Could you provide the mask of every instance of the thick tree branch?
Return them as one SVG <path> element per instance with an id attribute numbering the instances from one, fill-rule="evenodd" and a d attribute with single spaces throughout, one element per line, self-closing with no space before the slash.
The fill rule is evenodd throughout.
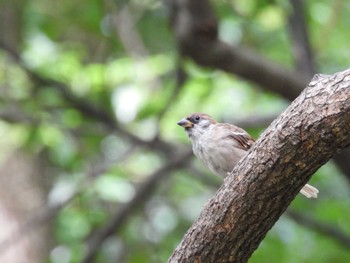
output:
<path id="1" fill-rule="evenodd" d="M 350 69 L 331 76 L 323 75 L 316 75 L 305 90 L 301 94 L 269 127 L 248 153 L 237 165 L 230 176 L 225 179 L 223 184 L 216 194 L 205 206 L 199 217 L 193 225 L 187 232 L 168 262 L 246 262 L 253 252 L 258 246 L 268 231 L 275 223 L 313 173 L 339 151 L 350 145 Z"/>
<path id="2" fill-rule="evenodd" d="M 295 211 L 289 208 L 285 213 L 288 217 L 296 223 L 303 227 L 308 229 L 308 230 L 318 234 L 322 235 L 326 238 L 335 242 L 342 246 L 346 249 L 350 249 L 350 236 L 346 232 L 341 229 L 334 226 L 330 223 L 325 223 L 310 216 L 306 215 L 301 212 Z M 210 186 L 210 188 L 214 191 L 220 187 L 220 182 L 214 179 L 214 177 L 202 172 L 192 165 L 188 169 L 191 174 L 192 174 L 202 182 L 206 185 Z"/>

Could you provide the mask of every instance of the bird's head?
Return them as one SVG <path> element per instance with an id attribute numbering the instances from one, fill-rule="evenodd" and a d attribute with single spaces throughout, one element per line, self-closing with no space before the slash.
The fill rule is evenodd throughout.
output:
<path id="1" fill-rule="evenodd" d="M 211 125 L 215 125 L 217 123 L 216 122 L 212 117 L 207 114 L 203 113 L 193 113 L 181 120 L 177 123 L 178 125 L 183 127 L 187 133 L 189 137 L 191 137 L 196 136 L 196 137 L 201 135 L 211 127 Z"/>

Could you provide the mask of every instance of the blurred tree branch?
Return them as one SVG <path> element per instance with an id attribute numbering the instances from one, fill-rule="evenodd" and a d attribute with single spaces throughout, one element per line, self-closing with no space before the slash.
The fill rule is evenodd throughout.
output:
<path id="1" fill-rule="evenodd" d="M 131 14 L 129 4 L 125 4 L 119 12 L 116 11 L 116 4 L 110 0 L 109 6 L 114 10 L 113 18 L 113 24 L 122 43 L 127 52 L 131 56 L 136 56 L 145 57 L 148 55 L 148 51 L 143 43 L 142 39 L 138 33 L 135 29 L 135 23 L 133 15 Z"/>
<path id="2" fill-rule="evenodd" d="M 2 37 L 0 35 L 0 48 L 11 57 L 23 71 L 27 73 L 26 83 L 32 84 L 35 89 L 56 89 L 60 97 L 59 101 L 64 101 L 64 106 L 71 107 L 79 111 L 85 120 L 89 119 L 100 128 L 102 132 L 98 135 L 109 136 L 113 133 L 128 141 L 129 151 L 138 151 L 146 148 L 156 152 L 160 156 L 165 155 L 164 161 L 165 166 L 182 148 L 164 140 L 157 134 L 153 139 L 145 140 L 131 132 L 115 119 L 113 112 L 103 104 L 97 104 L 87 98 L 82 98 L 74 93 L 70 86 L 62 80 L 46 75 L 24 63 L 22 59 L 22 53 L 18 50 L 25 45 L 26 41 L 22 40 L 22 30 L 25 37 L 33 37 L 33 34 L 27 32 L 27 28 L 35 27 L 33 21 L 24 27 L 21 23 L 28 22 L 26 18 L 21 16 L 14 16 L 12 11 L 5 8 L 2 13 L 0 10 L 0 17 L 5 17 L 5 21 L 12 21 L 15 23 L 3 24 L 4 33 Z M 214 15 L 209 19 L 205 18 L 206 12 L 210 8 L 210 4 L 206 5 L 206 1 L 200 2 L 196 1 L 197 8 L 194 12 L 206 21 L 199 23 L 194 31 L 194 37 L 199 37 L 198 40 L 203 43 L 198 50 L 184 50 L 180 55 L 191 56 L 190 52 L 205 52 L 211 48 L 221 50 L 218 52 L 210 52 L 204 55 L 206 56 L 210 55 L 208 59 L 200 58 L 201 54 L 196 54 L 199 62 L 204 61 L 205 66 L 211 66 L 216 67 L 216 65 L 222 63 L 215 57 L 218 53 L 222 58 L 229 54 L 224 65 L 220 67 L 230 73 L 240 74 L 242 77 L 259 84 L 259 78 L 263 78 L 263 87 L 270 89 L 269 80 L 273 90 L 277 92 L 282 92 L 282 96 L 289 96 L 291 99 L 299 93 L 298 89 L 292 90 L 288 88 L 295 84 L 291 83 L 284 91 L 278 87 L 280 84 L 289 83 L 295 77 L 300 78 L 300 76 L 289 70 L 281 68 L 278 64 L 272 63 L 258 54 L 250 51 L 239 48 L 231 47 L 224 43 L 217 44 L 217 30 L 216 19 Z M 116 4 L 109 0 L 106 0 L 105 14 L 95 17 L 103 23 L 112 23 L 108 26 L 113 26 L 117 35 L 116 39 L 110 36 L 109 27 L 105 33 L 104 37 L 98 29 L 93 33 L 97 36 L 91 44 L 87 36 L 87 42 L 80 46 L 89 45 L 91 53 L 101 53 L 95 50 L 96 46 L 112 45 L 114 49 L 108 50 L 122 56 L 135 55 L 148 56 L 152 56 L 147 49 L 145 43 L 149 44 L 144 34 L 145 30 L 139 21 L 143 22 L 144 16 L 151 17 L 147 5 L 135 5 L 135 3 L 121 3 L 116 9 Z M 92 232 L 93 234 L 87 243 L 87 252 L 86 256 L 94 255 L 106 239 L 107 239 L 113 234 L 118 232 L 123 224 L 133 213 L 137 204 L 129 204 L 130 208 L 122 206 L 107 225 L 96 232 Z M 57 206 L 47 206 L 42 210 L 36 211 L 26 224 L 20 227 L 18 232 L 11 236 L 8 241 L 21 238 L 26 235 L 34 229 L 49 221 L 60 212 L 62 207 L 66 206 L 73 198 Z M 7 108 L 13 102 L 5 100 L 6 107 L 0 113 L 0 118 L 11 123 L 22 123 L 32 125 L 30 126 L 40 125 L 42 120 L 29 109 L 22 105 L 16 109 L 11 107 Z M 186 80 L 186 71 L 182 68 L 181 59 L 177 71 L 177 85 L 165 99 L 164 106 L 154 114 L 159 126 L 164 115 L 178 98 L 179 93 L 182 85 Z M 61 44 L 74 43 L 70 37 L 66 35 L 62 36 L 56 28 L 51 33 L 57 34 L 56 36 L 50 35 L 51 34 L 40 29 L 36 33 L 44 37 L 49 37 L 51 41 L 58 41 L 57 46 L 62 47 Z M 238 119 L 238 123 L 245 127 L 250 126 L 255 127 L 256 121 L 264 125 L 270 122 L 270 118 L 262 118 L 250 118 L 248 123 Z M 155 76 L 150 87 L 155 86 L 156 89 L 163 89 L 168 87 L 162 77 Z M 350 176 L 349 154 L 342 154 L 342 168 L 344 172 L 348 168 L 346 173 Z M 18 5 L 22 0 L 15 0 L 14 2 L 21 11 L 26 10 L 28 5 Z M 152 191 L 154 184 L 157 185 L 156 180 L 153 184 L 148 184 L 148 188 L 143 189 L 140 185 L 139 191 Z M 74 128 L 75 136 L 74 140 L 81 141 L 81 137 L 77 129 Z M 2 242 L 0 245 L 0 251 L 3 251 L 10 243 Z M 173 17 L 173 24 L 178 20 L 177 12 L 174 8 Z M 80 37 L 84 39 L 90 32 L 82 30 Z M 3 66 L 18 70 L 18 68 L 11 63 Z M 290 73 L 289 78 L 283 80 L 285 72 Z M 83 129 L 86 133 L 90 132 L 85 125 L 79 129 Z M 278 76 L 280 82 L 274 82 L 273 76 Z M 41 108 L 38 102 L 38 109 L 45 112 L 47 108 Z M 295 83 L 300 86 L 300 91 L 304 87 L 301 82 Z M 98 60 L 103 63 L 107 58 L 105 57 Z M 96 173 L 91 173 L 92 179 L 96 177 Z M 188 24 L 184 22 L 184 33 Z M 89 158 L 84 162 L 89 166 Z M 12 5 L 11 1 L 7 0 L 3 3 L 9 3 Z M 211 44 L 206 48 L 208 42 L 216 44 Z M 184 168 L 189 167 L 184 162 Z M 249 74 L 250 66 L 253 71 Z M 82 192 L 77 191 L 75 196 Z M 186 1 L 182 1 L 182 3 L 186 5 Z M 183 16 L 181 17 L 186 19 L 189 17 Z M 260 74 L 260 76 L 254 76 L 254 74 Z M 47 11 L 44 6 L 43 12 Z M 75 30 L 69 32 L 74 34 Z M 160 12 L 158 15 L 165 15 Z M 55 111 L 52 117 L 55 118 Z M 100 25 L 101 28 L 106 25 Z M 302 77 L 303 80 L 308 77 Z M 194 46 L 193 49 L 199 48 Z M 24 52 L 28 52 L 27 48 Z M 230 59 L 234 59 L 231 63 Z"/>
<path id="3" fill-rule="evenodd" d="M 146 196 L 148 196 L 157 183 L 174 169 L 178 169 L 190 161 L 191 151 L 184 152 L 178 147 L 161 140 L 158 137 L 154 140 L 149 141 L 143 140 L 119 126 L 112 114 L 102 108 L 95 105 L 85 99 L 81 99 L 74 95 L 66 84 L 44 76 L 30 69 L 23 61 L 19 53 L 4 43 L 0 41 L 0 47 L 7 52 L 10 56 L 26 73 L 33 82 L 33 84 L 42 87 L 56 89 L 68 103 L 87 117 L 93 119 L 102 124 L 112 132 L 116 132 L 121 136 L 130 141 L 135 145 L 141 146 L 162 152 L 166 156 L 171 157 L 164 167 L 149 177 L 139 188 L 134 198 L 127 204 L 120 209 L 106 226 L 95 233 L 89 240 L 87 244 L 87 253 L 85 257 L 86 262 L 93 258 L 103 241 L 116 232 L 119 228 L 131 214 L 133 210 L 147 200 Z M 29 221 L 19 229 L 18 233 L 22 234 L 36 228 L 49 221 L 65 206 L 73 200 L 79 193 L 78 191 L 76 194 L 61 204 L 45 209 L 40 213 L 33 216 L 34 219 Z M 0 245 L 0 251 L 3 251 L 12 244 L 20 239 L 20 235 L 14 233 L 13 238 L 5 239 Z M 19 120 L 12 115 L 5 113 L 2 115 L 9 121 Z M 177 157 L 173 154 L 181 152 L 180 156 Z"/>
<path id="4" fill-rule="evenodd" d="M 126 139 L 138 145 L 158 150 L 165 154 L 170 153 L 173 147 L 167 143 L 157 138 L 151 141 L 147 141 L 142 139 L 127 131 L 119 125 L 113 115 L 109 112 L 84 99 L 79 98 L 73 94 L 65 83 L 43 76 L 27 67 L 18 52 L 1 41 L 0 42 L 0 48 L 6 51 L 11 58 L 23 69 L 34 84 L 40 87 L 56 89 L 69 104 L 82 113 L 86 117 L 94 119 L 102 124 L 110 130 L 116 132 Z"/>
<path id="5" fill-rule="evenodd" d="M 25 5 L 23 0 L 4 0 L 1 5 L 0 14 L 0 33 L 1 31 L 0 37 L 0 41 L 4 42 L 9 46 L 15 47 L 19 47 L 22 37 L 22 28 L 23 24 L 21 23 L 23 11 Z"/>
<path id="6" fill-rule="evenodd" d="M 217 68 L 230 73 L 236 74 L 263 87 L 267 90 L 280 94 L 284 97 L 292 100 L 297 97 L 302 90 L 307 84 L 308 78 L 301 76 L 296 72 L 291 71 L 283 67 L 264 58 L 257 53 L 240 47 L 233 47 L 223 42 L 217 38 L 217 24 L 215 16 L 208 0 L 196 0 L 190 1 L 168 0 L 171 13 L 171 25 L 178 44 L 179 51 L 183 56 L 192 58 L 197 63 L 203 66 Z"/>
<path id="7" fill-rule="evenodd" d="M 61 196 L 59 200 L 54 203 L 48 203 L 32 212 L 31 210 L 31 214 L 25 222 L 12 232 L 6 237 L 0 240 L 0 254 L 4 253 L 8 249 L 15 244 L 23 239 L 28 235 L 33 232 L 37 229 L 41 227 L 47 226 L 55 217 L 60 211 L 74 200 L 84 192 L 94 181 L 97 177 L 107 171 L 110 166 L 105 164 L 101 166 L 101 159 L 99 162 L 92 166 L 90 170 L 86 172 L 86 176 L 83 181 L 79 183 L 77 189 L 72 193 L 66 196 Z M 45 173 L 42 177 L 47 176 Z"/>
<path id="8" fill-rule="evenodd" d="M 46 206 L 37 211 L 31 215 L 27 221 L 21 225 L 7 237 L 0 241 L 0 254 L 4 253 L 8 249 L 13 246 L 18 242 L 26 238 L 26 236 L 35 231 L 39 228 L 47 226 L 55 217 L 61 209 L 68 205 L 72 200 L 74 200 L 80 192 L 78 192 L 71 196 L 62 202 L 56 204 L 51 206 Z"/>
<path id="9" fill-rule="evenodd" d="M 39 228 L 48 225 L 62 209 L 68 205 L 92 186 L 96 178 L 101 175 L 108 171 L 111 166 L 121 162 L 126 158 L 127 158 L 128 154 L 124 154 L 119 160 L 114 160 L 113 163 L 108 163 L 104 160 L 99 160 L 86 171 L 86 175 L 82 181 L 77 185 L 77 189 L 72 193 L 64 197 L 60 197 L 61 199 L 53 203 L 49 203 L 33 212 L 32 210 L 31 214 L 25 222 L 12 232 L 6 237 L 0 240 L 0 255 L 8 249 L 13 246 L 18 242 L 26 238 L 26 236 L 34 232 Z M 133 152 L 134 148 L 133 147 L 128 150 Z M 128 216 L 127 214 L 123 214 L 124 218 Z M 149 183 L 149 187 L 153 186 Z"/>
<path id="10" fill-rule="evenodd" d="M 169 161 L 162 167 L 147 177 L 143 183 L 139 186 L 137 191 L 133 198 L 127 203 L 120 208 L 112 217 L 109 222 L 105 224 L 102 228 L 97 230 L 93 233 L 89 239 L 86 244 L 86 249 L 84 257 L 81 263 L 88 263 L 93 262 L 95 255 L 100 247 L 104 241 L 112 235 L 118 232 L 122 226 L 135 210 L 145 204 L 145 203 L 151 195 L 156 185 L 167 176 L 173 171 L 183 167 L 188 164 L 191 158 L 192 154 L 192 150 L 185 150 L 169 159 Z"/>
<path id="11" fill-rule="evenodd" d="M 26 220 L 33 215 L 32 211 L 36 211 L 41 208 L 46 199 L 47 188 L 47 183 L 44 176 L 46 172 L 46 163 L 42 156 L 29 154 L 22 149 L 16 149 L 14 152 L 6 151 L 6 159 L 2 159 L 0 163 L 0 221 L 2 226 L 5 226 L 0 233 L 0 262 L 24 262 L 33 263 L 45 261 L 49 253 L 51 237 L 50 237 L 49 224 L 43 224 L 41 228 L 27 228 Z M 16 231 L 20 229 L 24 231 L 24 236 L 22 231 Z"/>
<path id="12" fill-rule="evenodd" d="M 338 152 L 350 145 L 350 70 L 331 75 L 316 75 L 305 90 L 301 94 L 270 126 L 258 140 L 247 154 L 237 165 L 216 194 L 205 206 L 199 217 L 189 229 L 168 262 L 246 262 L 271 228 L 286 209 L 299 191 L 311 177 L 314 172 Z"/>
<path id="13" fill-rule="evenodd" d="M 169 0 L 168 3 L 170 11 L 170 21 L 178 46 L 179 52 L 184 56 L 192 59 L 201 66 L 216 68 L 239 76 L 255 83 L 267 90 L 279 94 L 289 100 L 295 99 L 307 84 L 309 78 L 302 72 L 291 71 L 278 64 L 268 60 L 252 50 L 248 50 L 244 48 L 231 46 L 218 39 L 217 34 L 217 20 L 210 4 L 210 0 Z M 335 156 L 335 161 L 346 177 L 350 180 L 350 156 L 345 151 Z"/>
<path id="14" fill-rule="evenodd" d="M 294 56 L 296 64 L 297 71 L 303 74 L 307 77 L 311 77 L 316 73 L 315 68 L 312 49 L 310 45 L 309 37 L 306 24 L 305 17 L 304 5 L 302 0 L 290 0 L 290 2 L 292 9 L 289 15 L 289 27 L 291 36 L 290 38 L 292 43 Z"/>
<path id="15" fill-rule="evenodd" d="M 297 223 L 302 226 L 321 234 L 325 236 L 331 237 L 334 240 L 339 244 L 345 248 L 348 249 L 350 248 L 350 236 L 346 235 L 344 232 L 337 228 L 329 224 L 324 223 L 318 221 L 311 217 L 297 212 L 292 210 L 288 210 L 286 213 L 288 217 L 289 217 Z"/>
<path id="16" fill-rule="evenodd" d="M 93 259 L 95 254 L 102 244 L 104 240 L 119 230 L 120 227 L 131 214 L 133 210 L 147 200 L 146 196 L 149 196 L 152 190 L 158 182 L 173 170 L 178 169 L 190 161 L 191 151 L 184 152 L 180 148 L 163 141 L 158 138 L 152 141 L 145 141 L 123 129 L 116 121 L 110 113 L 86 100 L 79 98 L 73 94 L 65 83 L 43 76 L 27 67 L 21 58 L 20 54 L 16 51 L 2 42 L 0 42 L 0 47 L 7 52 L 18 65 L 23 69 L 36 86 L 56 89 L 69 104 L 82 113 L 86 117 L 94 119 L 102 124 L 112 132 L 115 131 L 123 137 L 131 141 L 134 145 L 138 145 L 162 152 L 165 155 L 171 157 L 164 167 L 159 170 L 149 177 L 139 188 L 134 198 L 127 204 L 120 209 L 106 226 L 93 234 L 87 244 L 87 249 L 84 262 L 88 262 Z M 18 230 L 22 233 L 31 230 L 47 222 L 59 212 L 61 208 L 70 203 L 79 192 L 78 192 L 64 203 L 45 209 L 40 213 L 33 216 L 34 220 L 30 220 Z M 14 242 L 20 239 L 20 235 L 15 234 L 13 238 L 4 240 L 0 245 L 1 252 Z M 8 113 L 3 115 L 9 120 L 14 120 L 13 116 L 8 117 Z M 180 156 L 173 156 L 177 152 L 181 152 Z M 174 97 L 179 93 L 176 90 Z"/>
<path id="17" fill-rule="evenodd" d="M 38 120 L 36 119 L 32 116 L 26 113 L 20 111 L 18 105 L 15 105 L 13 104 L 8 107 L 7 107 L 0 111 L 0 119 L 10 123 L 19 123 L 32 124 L 34 125 L 38 123 Z"/>

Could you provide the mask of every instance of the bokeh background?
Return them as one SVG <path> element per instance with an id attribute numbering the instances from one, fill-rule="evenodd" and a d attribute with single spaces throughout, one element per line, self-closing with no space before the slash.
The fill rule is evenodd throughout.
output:
<path id="1" fill-rule="evenodd" d="M 0 0 L 0 261 L 13 263 L 138 262 L 166 262 L 185 232 L 200 213 L 202 207 L 220 185 L 220 179 L 210 174 L 192 155 L 187 136 L 175 122 L 193 111 L 208 112 L 217 119 L 242 126 L 256 138 L 289 104 L 293 98 L 283 85 L 278 85 L 285 73 L 295 81 L 296 95 L 305 87 L 315 73 L 331 74 L 348 68 L 350 59 L 349 38 L 350 2 L 342 0 L 326 1 L 311 1 L 293 0 L 288 1 L 228 0 L 212 1 L 215 18 L 207 29 L 205 23 L 201 29 L 205 41 L 216 41 L 216 33 L 237 55 L 232 62 L 240 61 L 240 54 L 248 54 L 251 60 L 242 70 L 226 70 L 218 64 L 206 64 L 191 58 L 191 51 L 183 52 L 181 40 L 174 29 L 185 11 L 176 5 L 189 1 L 160 0 L 60 0 Z M 349 202 L 350 154 L 344 153 L 322 167 L 310 181 L 321 191 L 318 200 L 309 200 L 298 195 L 287 211 L 268 234 L 249 262 L 255 263 L 274 262 L 288 263 L 313 262 L 335 263 L 350 262 L 350 207 Z M 258 76 L 267 65 L 273 66 L 261 83 Z M 207 7 L 204 0 L 198 2 L 198 9 Z M 191 21 L 180 21 L 189 29 Z"/>

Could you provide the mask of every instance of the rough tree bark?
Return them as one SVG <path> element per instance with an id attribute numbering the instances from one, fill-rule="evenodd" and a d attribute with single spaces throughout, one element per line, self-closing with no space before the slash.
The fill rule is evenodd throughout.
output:
<path id="1" fill-rule="evenodd" d="M 269 127 L 261 136 L 256 143 L 234 169 L 231 175 L 226 178 L 223 184 L 214 197 L 208 201 L 199 217 L 187 232 L 169 260 L 171 262 L 246 262 L 265 236 L 268 231 L 283 213 L 302 187 L 310 178 L 315 171 L 339 151 L 350 145 L 350 70 L 331 75 L 316 75 L 307 87 L 301 94 Z"/>

